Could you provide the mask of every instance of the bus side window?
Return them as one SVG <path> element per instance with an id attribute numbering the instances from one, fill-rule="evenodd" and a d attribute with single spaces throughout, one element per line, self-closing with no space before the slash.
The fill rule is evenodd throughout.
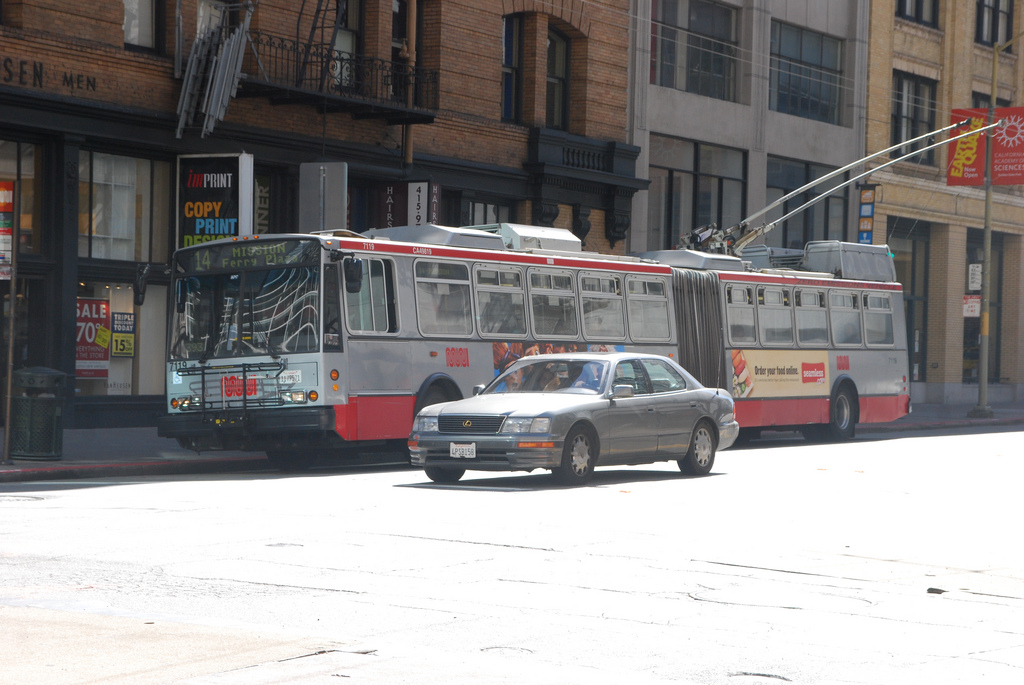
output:
<path id="1" fill-rule="evenodd" d="M 422 260 L 415 263 L 415 282 L 417 315 L 421 332 L 425 335 L 452 335 L 467 336 L 473 334 L 473 324 L 469 274 L 468 267 L 464 264 Z"/>
<path id="2" fill-rule="evenodd" d="M 394 265 L 388 260 L 374 259 L 362 259 L 362 286 L 357 293 L 344 293 L 349 331 L 360 333 L 389 333 L 396 332 L 398 328 L 395 303 Z"/>
<path id="3" fill-rule="evenodd" d="M 531 312 L 535 336 L 542 337 L 577 338 L 579 329 L 577 317 L 577 309 L 573 276 L 568 272 L 546 272 L 530 270 L 530 294 Z"/>
<path id="4" fill-rule="evenodd" d="M 521 270 L 505 267 L 478 266 L 476 272 L 476 298 L 480 336 L 505 336 L 526 337 L 526 318 L 525 295 Z"/>
<path id="5" fill-rule="evenodd" d="M 734 344 L 756 344 L 756 337 L 754 307 L 751 290 L 748 286 L 731 285 L 727 286 L 727 318 L 730 341 Z"/>
<path id="6" fill-rule="evenodd" d="M 893 317 L 890 296 L 886 294 L 872 294 L 864 294 L 864 318 L 866 341 L 868 345 L 880 345 L 887 346 L 894 344 L 893 323 Z"/>
<path id="7" fill-rule="evenodd" d="M 670 325 L 669 304 L 666 285 L 662 280 L 627 275 L 627 314 L 630 338 L 635 341 L 669 341 L 672 335 Z"/>
<path id="8" fill-rule="evenodd" d="M 341 320 L 341 306 L 339 268 L 336 263 L 324 264 L 323 293 L 324 309 L 323 351 L 342 351 Z"/>
<path id="9" fill-rule="evenodd" d="M 860 311 L 858 305 L 859 298 L 856 293 L 840 291 L 831 291 L 829 295 L 829 304 L 831 323 L 831 331 L 834 342 L 837 346 L 860 346 L 863 340 Z"/>
<path id="10" fill-rule="evenodd" d="M 761 342 L 766 345 L 792 345 L 794 340 L 793 321 L 789 290 L 780 288 L 758 287 L 758 320 L 760 327 Z"/>
<path id="11" fill-rule="evenodd" d="M 823 291 L 797 290 L 795 294 L 797 338 L 800 345 L 819 346 L 828 346 L 828 340 L 826 303 Z"/>
<path id="12" fill-rule="evenodd" d="M 625 328 L 621 280 L 618 276 L 604 275 L 580 275 L 581 296 L 583 308 L 583 331 L 586 338 L 594 340 L 621 340 L 625 338 Z"/>

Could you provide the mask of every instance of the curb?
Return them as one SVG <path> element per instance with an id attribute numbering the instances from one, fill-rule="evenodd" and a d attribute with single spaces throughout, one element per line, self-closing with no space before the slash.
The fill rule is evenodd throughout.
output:
<path id="1" fill-rule="evenodd" d="M 1024 425 L 1024 417 L 973 419 L 968 418 L 914 423 L 902 423 L 898 422 L 885 424 L 857 424 L 856 433 L 883 433 L 922 430 L 938 430 L 969 427 L 1001 426 Z"/>
<path id="2" fill-rule="evenodd" d="M 196 459 L 176 461 L 168 460 L 114 464 L 101 464 L 35 467 L 14 467 L 0 468 L 0 482 L 22 482 L 44 480 L 59 480 L 82 479 L 101 477 L 118 477 L 231 473 L 267 470 L 269 466 L 266 458 L 235 457 L 207 460 Z"/>

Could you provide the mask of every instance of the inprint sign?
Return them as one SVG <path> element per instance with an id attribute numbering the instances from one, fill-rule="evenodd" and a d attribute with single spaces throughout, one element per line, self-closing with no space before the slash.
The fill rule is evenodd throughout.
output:
<path id="1" fill-rule="evenodd" d="M 111 314 L 108 301 L 104 300 L 79 298 L 76 304 L 77 321 L 76 332 L 76 378 L 106 378 L 109 372 L 111 329 Z"/>
<path id="2" fill-rule="evenodd" d="M 995 119 L 1003 122 L 1003 126 L 992 129 L 992 185 L 1012 185 L 1024 183 L 1024 107 L 995 108 Z M 947 185 L 983 185 L 985 177 L 986 134 L 980 133 L 959 139 L 951 143 L 947 168 Z M 969 129 L 973 130 L 983 127 L 987 121 L 988 112 L 985 108 L 952 110 L 951 124 L 970 119 Z"/>
<path id="3" fill-rule="evenodd" d="M 243 235 L 252 235 L 253 203 L 253 173 L 252 156 L 247 154 L 205 156 L 178 156 L 178 248 L 186 247 L 204 242 Z"/>

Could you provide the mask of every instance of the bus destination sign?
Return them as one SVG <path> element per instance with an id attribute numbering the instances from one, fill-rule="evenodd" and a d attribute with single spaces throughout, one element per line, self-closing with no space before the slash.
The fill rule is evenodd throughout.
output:
<path id="1" fill-rule="evenodd" d="M 317 259 L 319 245 L 318 241 L 292 240 L 277 241 L 208 243 L 202 247 L 185 255 L 187 261 L 183 266 L 190 272 L 202 272 L 216 270 L 232 270 L 288 266 L 308 263 Z"/>

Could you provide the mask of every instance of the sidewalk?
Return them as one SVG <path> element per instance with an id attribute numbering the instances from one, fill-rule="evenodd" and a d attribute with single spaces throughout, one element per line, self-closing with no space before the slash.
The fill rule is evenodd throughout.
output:
<path id="1" fill-rule="evenodd" d="M 142 428 L 78 429 L 64 431 L 62 455 L 60 460 L 34 460 L 15 458 L 12 465 L 0 465 L 0 483 L 7 482 L 113 477 L 225 473 L 269 470 L 270 466 L 262 452 L 242 452 L 212 451 L 199 454 L 180 448 L 174 440 L 158 437 L 155 427 Z M 858 425 L 857 434 L 863 436 L 907 430 L 940 430 L 971 427 L 1000 426 L 1024 426 L 1024 402 L 992 406 L 994 417 L 985 419 L 974 419 L 967 416 L 973 405 L 915 405 L 911 414 L 891 423 Z"/>

